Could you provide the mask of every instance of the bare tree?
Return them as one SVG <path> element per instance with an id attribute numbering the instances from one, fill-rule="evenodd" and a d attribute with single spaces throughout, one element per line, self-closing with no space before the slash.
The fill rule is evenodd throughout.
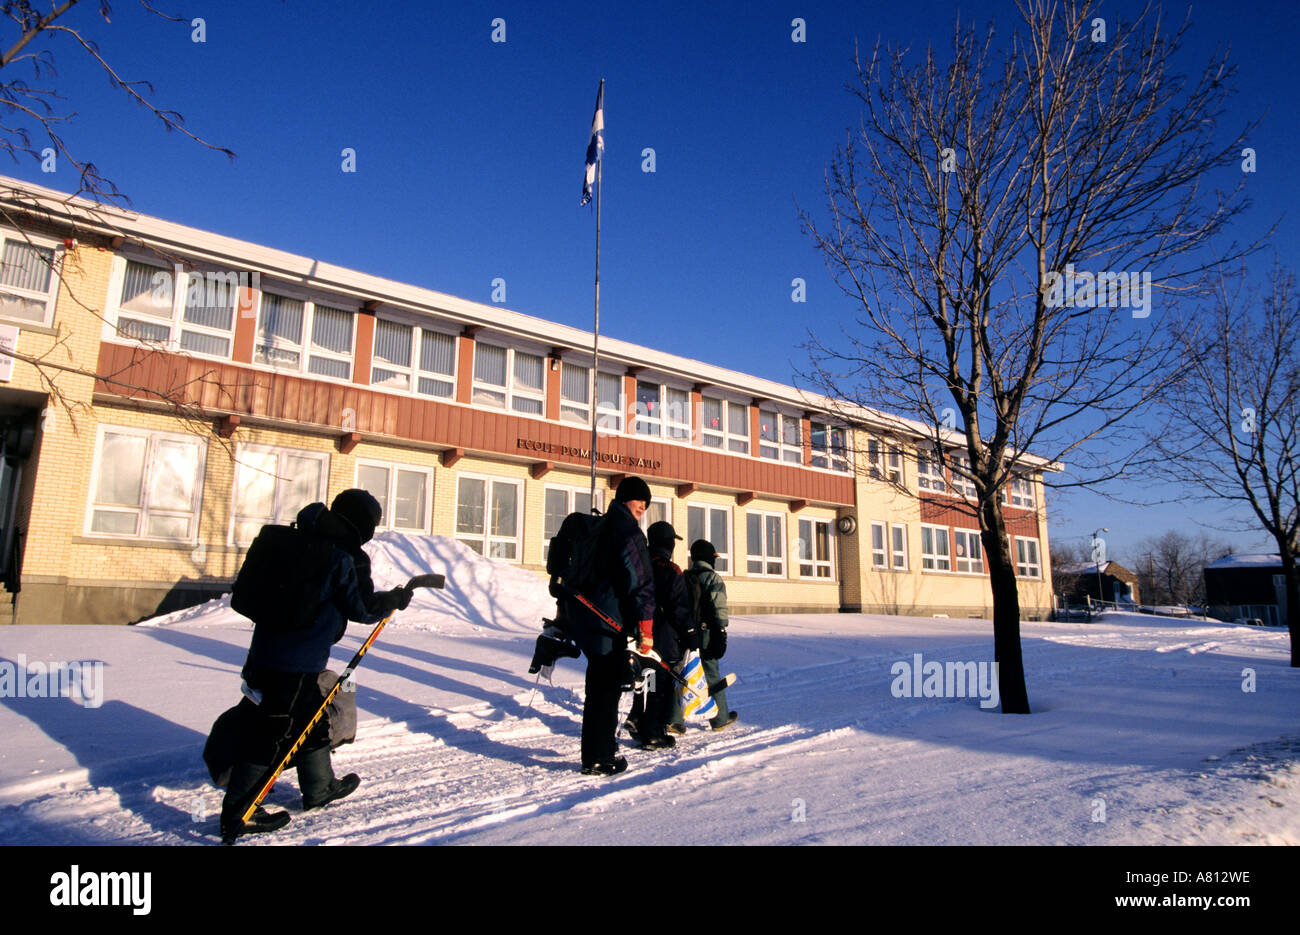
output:
<path id="1" fill-rule="evenodd" d="M 1166 476 L 1195 485 L 1205 498 L 1240 504 L 1248 510 L 1254 528 L 1266 531 L 1276 544 L 1284 573 L 1292 667 L 1300 667 L 1300 579 L 1297 575 L 1297 553 L 1300 549 L 1300 314 L 1300 298 L 1293 274 L 1275 266 L 1263 294 L 1249 287 L 1244 274 L 1222 277 L 1214 297 L 1214 304 L 1199 328 L 1184 328 L 1179 335 L 1186 364 L 1182 379 L 1170 390 L 1166 403 L 1170 421 L 1154 442 L 1162 456 Z"/>
<path id="2" fill-rule="evenodd" d="M 1193 535 L 1171 529 L 1160 536 L 1147 537 L 1136 549 L 1132 569 L 1138 576 L 1139 592 L 1144 603 L 1158 605 L 1178 605 L 1203 604 L 1205 599 L 1204 570 L 1207 564 L 1228 552 L 1228 546 L 1203 532 Z"/>
<path id="3" fill-rule="evenodd" d="M 80 198 L 72 215 L 82 214 L 90 229 L 114 230 L 113 211 L 97 211 L 85 203 L 126 207 L 130 199 L 85 156 L 74 152 L 64 141 L 64 129 L 75 115 L 67 98 L 57 89 L 53 48 L 59 41 L 90 57 L 111 85 L 158 120 L 167 132 L 179 132 L 205 148 L 234 157 L 234 152 L 204 140 L 187 129 L 182 114 L 159 106 L 153 102 L 154 87 L 149 81 L 125 78 L 103 55 L 84 24 L 73 24 L 73 12 L 82 0 L 55 0 L 42 9 L 28 0 L 0 4 L 0 11 L 12 24 L 0 28 L 0 152 L 7 153 L 16 165 L 29 160 L 45 168 L 65 163 L 77 176 L 77 190 L 66 197 L 65 206 Z M 45 392 L 74 419 L 82 404 L 61 391 L 59 377 L 70 374 L 95 377 L 123 391 L 140 389 L 121 382 L 119 374 L 95 374 L 92 367 L 72 360 L 64 346 L 69 336 L 61 326 L 51 347 L 37 355 L 0 351 L 33 367 Z M 20 189 L 0 189 L 0 221 L 26 237 L 35 230 L 50 230 L 57 222 L 51 208 Z M 70 250 L 59 255 L 36 246 L 28 239 L 26 254 L 15 257 L 11 271 L 16 275 L 30 274 L 29 265 L 45 264 L 53 276 L 64 271 L 58 265 L 73 262 Z M 154 394 L 181 418 L 197 423 L 204 421 L 201 409 L 193 404 L 188 384 Z M 96 298 L 78 295 L 64 279 L 63 289 L 75 305 L 103 320 L 103 311 Z M 184 18 L 156 10 L 147 0 L 137 0 L 147 13 L 189 28 Z M 112 9 L 107 0 L 95 0 L 81 9 L 94 8 L 107 24 L 112 22 Z M 167 350 L 159 344 L 153 350 Z"/>
<path id="4" fill-rule="evenodd" d="M 1240 193 L 1208 196 L 1207 174 L 1235 164 L 1243 135 L 1215 140 L 1234 69 L 1217 57 L 1192 81 L 1181 75 L 1177 61 L 1188 22 L 1169 35 L 1158 11 L 1148 8 L 1132 23 L 1105 22 L 1089 0 L 1023 0 L 1016 31 L 979 34 L 958 22 L 947 63 L 932 49 L 912 58 L 906 49 L 875 49 L 849 87 L 864 107 L 863 118 L 826 171 L 829 219 L 802 218 L 837 283 L 863 309 L 856 325 L 833 337 L 811 337 L 809 382 L 823 394 L 846 402 L 913 413 L 931 427 L 939 459 L 974 488 L 969 509 L 977 516 L 990 574 L 1003 712 L 1029 713 L 1019 638 L 1019 596 L 1001 494 L 1018 471 L 1034 471 L 1030 451 L 1052 462 L 1071 461 L 1072 476 L 1057 484 L 1093 484 L 1124 475 L 1141 456 L 1129 417 L 1160 394 L 1176 345 L 1153 315 L 1153 291 L 1167 297 L 1199 287 L 1205 268 L 1196 258 L 1243 205 Z M 957 445 L 963 458 L 953 463 L 945 447 Z"/>

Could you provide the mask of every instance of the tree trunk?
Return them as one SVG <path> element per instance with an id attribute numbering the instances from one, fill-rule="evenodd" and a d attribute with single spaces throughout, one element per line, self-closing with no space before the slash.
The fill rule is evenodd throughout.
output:
<path id="1" fill-rule="evenodd" d="M 1300 668 L 1300 647 L 1297 643 L 1297 637 L 1300 632 L 1300 573 L 1293 553 L 1289 551 L 1290 543 L 1283 541 L 1279 543 L 1285 581 L 1286 609 L 1286 619 L 1290 640 L 1290 666 Z"/>
<path id="2" fill-rule="evenodd" d="M 1031 714 L 1027 695 L 1020 637 L 1020 609 L 1014 562 L 1000 506 L 995 500 L 982 508 L 981 538 L 988 561 L 993 603 L 993 617 L 995 649 L 1002 712 L 1006 714 Z"/>

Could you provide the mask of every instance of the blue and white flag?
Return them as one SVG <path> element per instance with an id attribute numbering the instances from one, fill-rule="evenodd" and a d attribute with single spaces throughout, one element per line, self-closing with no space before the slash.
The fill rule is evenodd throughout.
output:
<path id="1" fill-rule="evenodd" d="M 598 160 L 603 157 L 604 144 L 603 101 L 603 78 L 600 84 L 593 118 L 591 135 L 587 151 L 584 181 L 580 206 L 586 206 L 592 199 L 592 193 L 596 178 L 596 165 Z"/>

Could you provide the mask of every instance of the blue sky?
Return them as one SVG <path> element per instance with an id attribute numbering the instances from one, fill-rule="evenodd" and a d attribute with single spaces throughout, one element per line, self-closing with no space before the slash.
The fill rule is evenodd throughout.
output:
<path id="1" fill-rule="evenodd" d="M 845 85 L 853 76 L 854 41 L 945 45 L 956 13 L 978 22 L 1013 22 L 1013 0 L 834 3 L 653 4 L 493 3 L 196 2 L 176 12 L 204 19 L 206 42 L 193 42 L 191 26 L 160 21 L 129 0 L 118 0 L 108 24 L 89 2 L 70 16 L 126 79 L 146 78 L 156 86 L 155 103 L 182 113 L 193 132 L 238 154 L 232 161 L 172 132 L 113 88 L 86 55 L 61 36 L 51 46 L 68 108 L 78 112 L 64 134 L 73 151 L 92 160 L 145 213 L 476 300 L 491 302 L 493 279 L 505 279 L 507 308 L 590 328 L 595 214 L 578 206 L 584 155 L 597 83 L 605 77 L 607 141 L 602 222 L 602 333 L 790 383 L 809 330 L 829 335 L 854 314 L 798 224 L 797 206 L 823 211 L 823 169 L 860 111 Z M 1275 244 L 1283 263 L 1297 265 L 1297 134 L 1295 43 L 1300 17 L 1290 1 L 1247 3 L 1197 2 L 1184 67 L 1194 73 L 1220 43 L 1230 44 L 1241 90 L 1224 130 L 1258 117 L 1258 172 L 1247 179 L 1254 205 L 1235 233 L 1245 240 L 1279 221 Z M 1112 554 L 1151 533 L 1230 519 L 1212 507 L 1120 507 L 1091 493 L 1049 498 L 1053 539 L 1083 537 L 1098 525 L 1110 526 Z M 65 190 L 76 184 L 70 173 L 21 164 L 0 171 Z M 1265 548 L 1262 535 L 1222 533 L 1239 551 Z M 1141 4 L 1104 3 L 1101 11 L 1117 26 Z M 791 280 L 807 281 L 807 303 L 791 302 Z M 341 171 L 345 146 L 356 150 L 356 173 Z M 795 17 L 805 20 L 806 42 L 791 41 Z M 642 171 L 645 148 L 655 149 L 656 172 Z M 505 20 L 505 42 L 491 41 L 496 18 Z M 1186 4 L 1169 2 L 1170 19 L 1182 19 Z"/>

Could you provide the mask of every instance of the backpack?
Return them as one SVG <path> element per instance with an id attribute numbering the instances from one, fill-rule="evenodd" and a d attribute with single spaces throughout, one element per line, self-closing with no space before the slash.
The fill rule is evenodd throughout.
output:
<path id="1" fill-rule="evenodd" d="M 566 517 L 557 533 L 551 539 L 547 560 L 547 570 L 550 575 L 562 579 L 567 588 L 589 597 L 595 592 L 598 576 L 599 542 L 604 525 L 605 517 L 574 511 Z"/>
<path id="2" fill-rule="evenodd" d="M 231 606 L 233 610 L 253 620 L 255 624 L 282 632 L 306 629 L 315 623 L 322 605 L 325 579 L 333 566 L 335 546 L 331 540 L 305 531 L 292 524 L 288 526 L 264 525 L 250 546 L 231 592 Z"/>
<path id="3" fill-rule="evenodd" d="M 701 588 L 698 578 L 691 568 L 683 572 L 691 608 L 691 617 L 697 627 L 703 628 L 707 625 L 701 618 Z"/>

